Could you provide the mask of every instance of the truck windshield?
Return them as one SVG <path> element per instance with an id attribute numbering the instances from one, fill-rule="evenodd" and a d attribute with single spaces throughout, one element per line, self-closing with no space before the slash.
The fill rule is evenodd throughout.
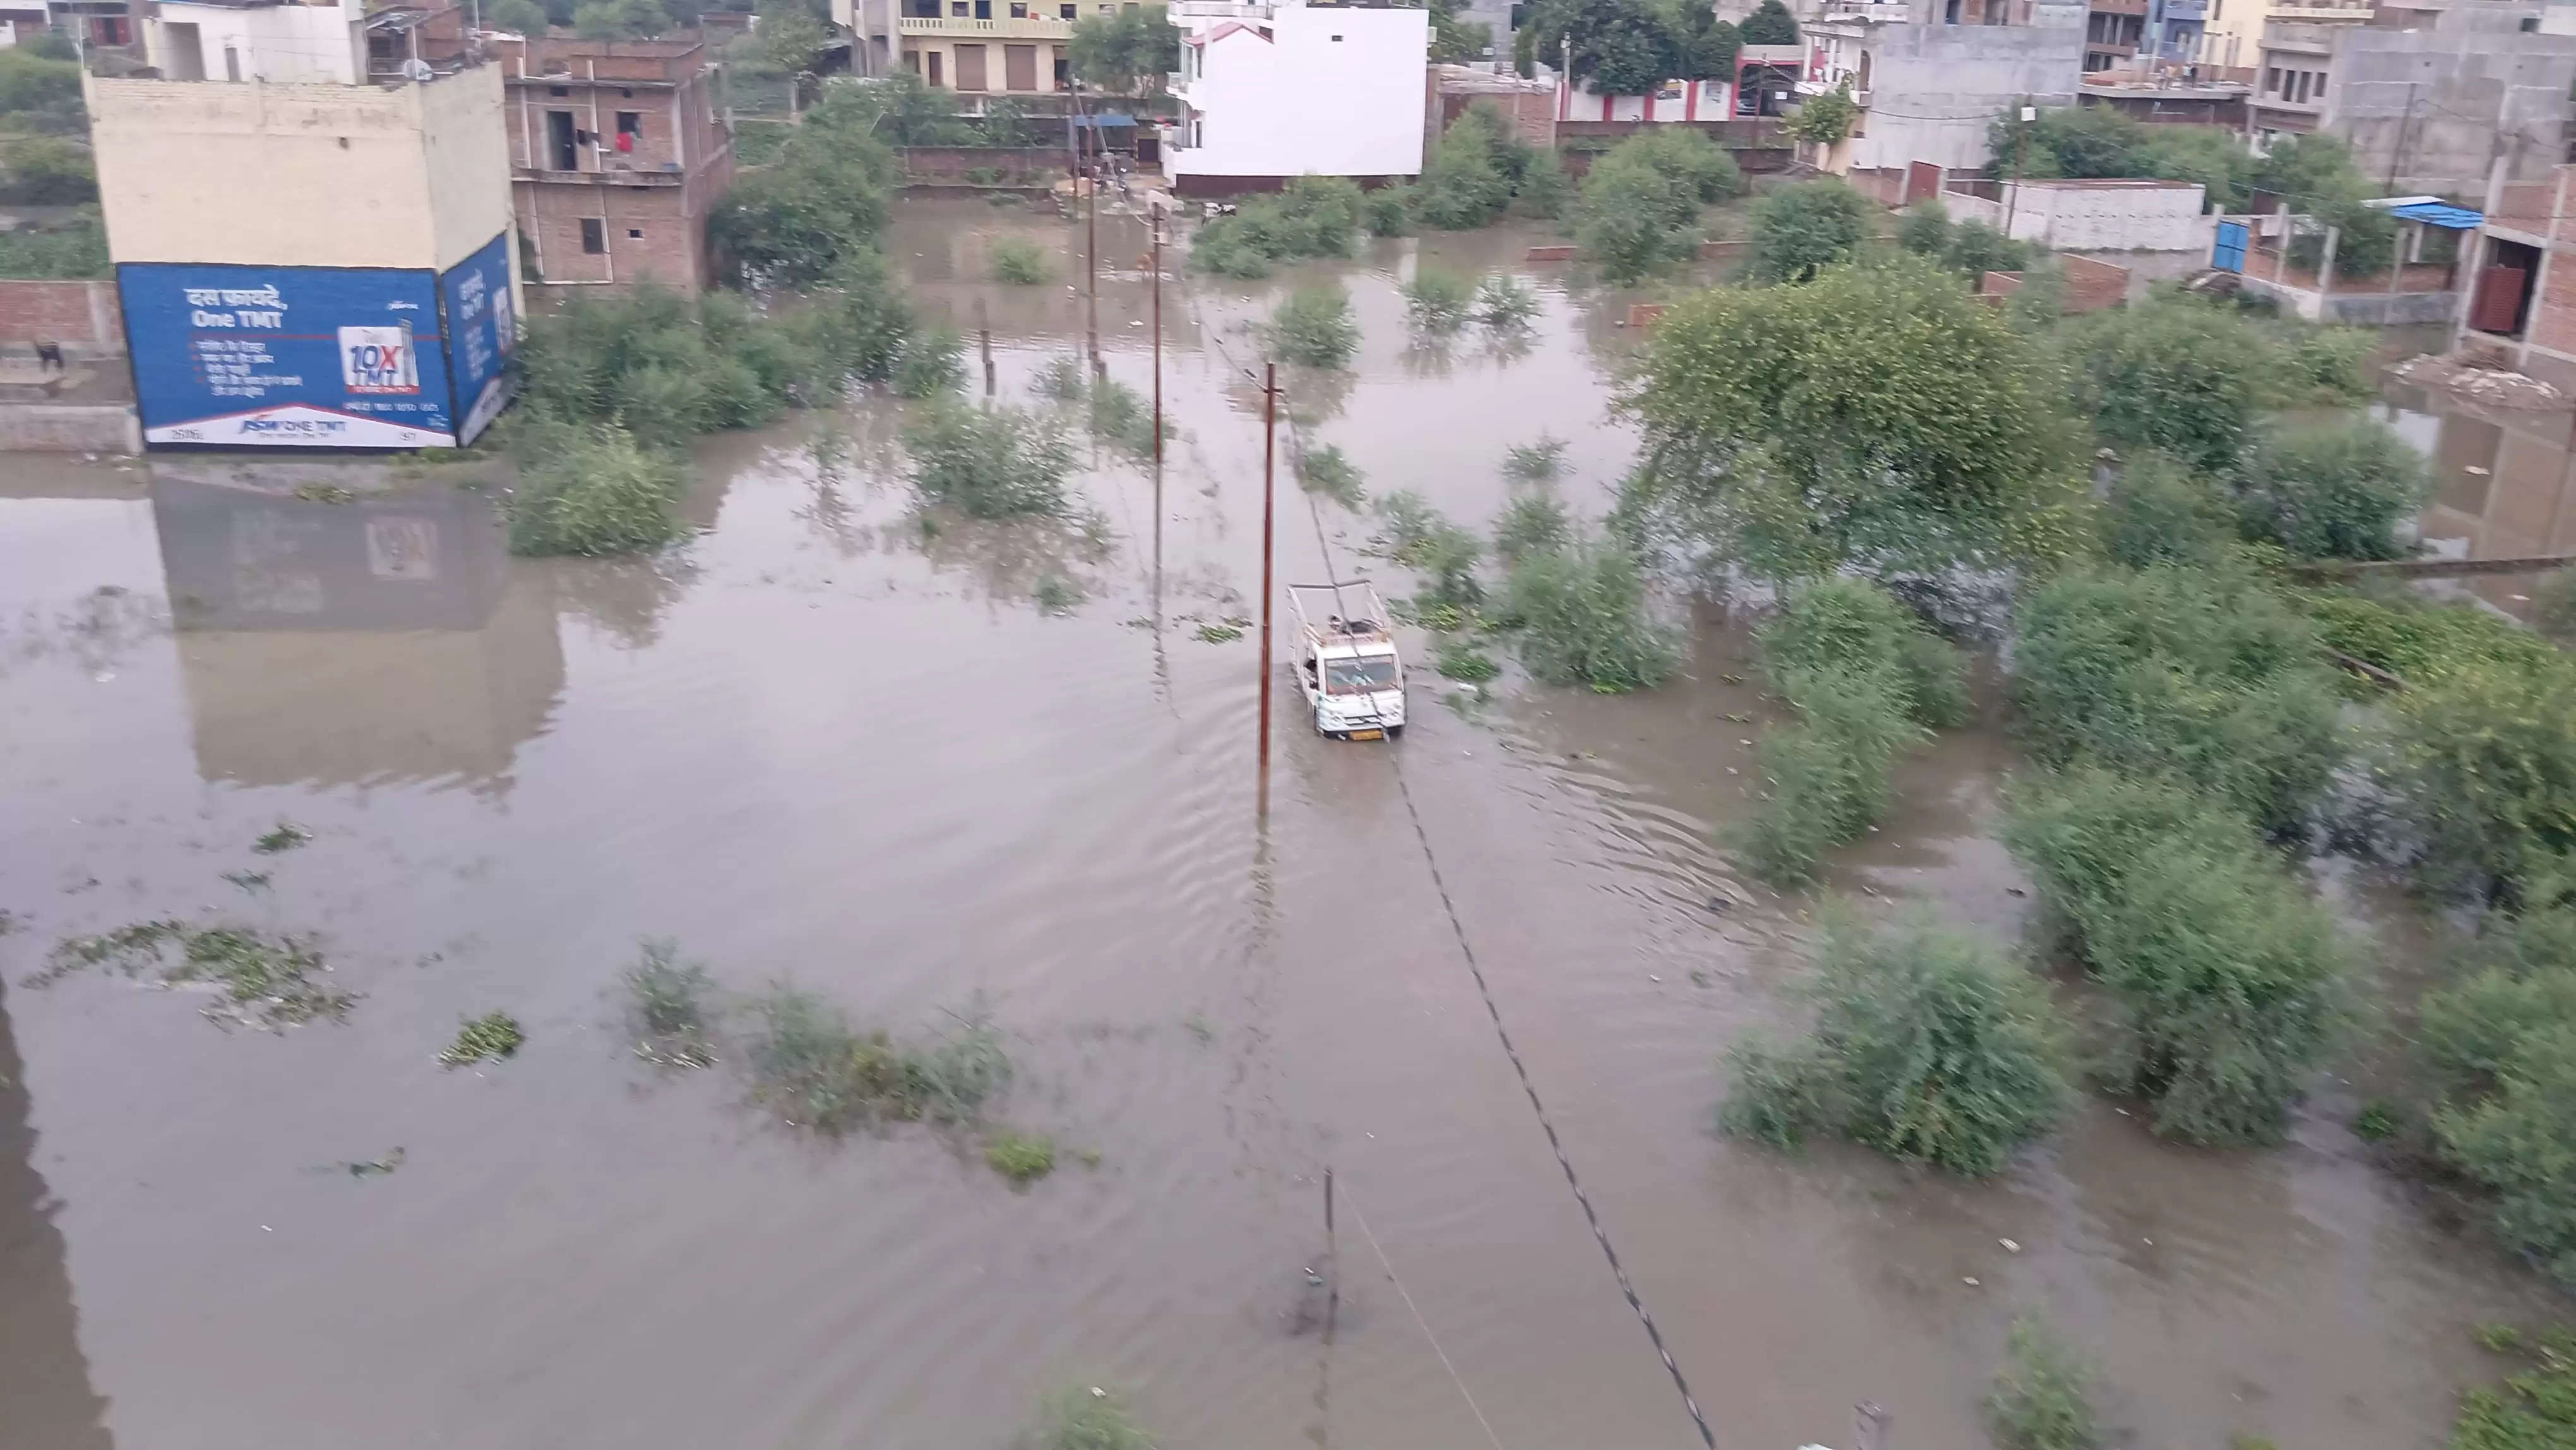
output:
<path id="1" fill-rule="evenodd" d="M 1394 689 L 1397 683 L 1397 667 L 1394 659 L 1387 657 L 1366 657 L 1326 661 L 1326 691 L 1330 694 L 1355 694 Z"/>

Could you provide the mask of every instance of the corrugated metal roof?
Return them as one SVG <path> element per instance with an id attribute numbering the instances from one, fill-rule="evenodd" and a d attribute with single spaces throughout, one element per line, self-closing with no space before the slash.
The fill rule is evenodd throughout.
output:
<path id="1" fill-rule="evenodd" d="M 2475 230 L 2484 220 L 2481 212 L 2436 201 L 2426 201 L 2394 206 L 2389 209 L 2392 216 L 2450 230 Z"/>

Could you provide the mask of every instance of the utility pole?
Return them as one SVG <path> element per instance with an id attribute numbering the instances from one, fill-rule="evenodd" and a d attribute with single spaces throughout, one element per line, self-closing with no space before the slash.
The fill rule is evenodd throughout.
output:
<path id="1" fill-rule="evenodd" d="M 2419 82 L 2409 82 L 2407 104 L 2393 152 L 2384 188 L 2388 194 L 2394 195 L 2396 179 L 2401 168 L 2414 108 Z"/>
<path id="2" fill-rule="evenodd" d="M 1265 819 L 1267 814 L 1272 705 L 1274 580 L 1273 576 L 1275 443 L 1277 390 L 1275 362 L 1264 363 L 1264 480 L 1259 664 L 1260 670 L 1258 744 L 1258 811 Z"/>
<path id="3" fill-rule="evenodd" d="M 1160 470 L 1164 453 L 1164 433 L 1162 373 L 1161 298 L 1162 266 L 1162 231 L 1160 218 L 1153 222 L 1150 260 L 1152 269 L 1152 300 L 1150 325 L 1153 333 L 1153 459 L 1156 466 L 1157 513 L 1160 509 Z"/>
<path id="4" fill-rule="evenodd" d="M 2007 194 L 2003 234 L 2009 241 L 2024 167 L 2029 131 L 2036 118 L 2036 107 L 2024 105 L 2019 110 L 2021 125 L 2017 127 L 2017 134 L 2011 190 Z"/>

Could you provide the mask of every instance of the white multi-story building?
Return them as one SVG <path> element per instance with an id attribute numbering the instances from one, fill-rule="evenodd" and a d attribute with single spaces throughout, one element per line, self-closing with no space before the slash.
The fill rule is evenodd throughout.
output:
<path id="1" fill-rule="evenodd" d="M 1184 32 L 1175 96 L 1184 106 L 1163 163 L 1178 193 L 1208 196 L 1261 189 L 1303 174 L 1398 180 L 1418 175 L 1424 160 L 1430 26 L 1426 10 L 1296 2 L 1223 4 L 1216 0 L 1181 0 L 1171 13 Z"/>

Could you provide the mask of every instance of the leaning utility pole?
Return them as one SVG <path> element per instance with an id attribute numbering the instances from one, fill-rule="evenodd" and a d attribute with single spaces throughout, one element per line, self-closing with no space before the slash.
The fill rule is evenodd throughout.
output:
<path id="1" fill-rule="evenodd" d="M 1275 362 L 1265 363 L 1264 386 L 1264 480 L 1259 664 L 1260 670 L 1258 744 L 1258 810 L 1264 817 L 1267 811 L 1272 707 L 1273 644 L 1273 612 L 1274 474 L 1277 388 Z"/>
<path id="2" fill-rule="evenodd" d="M 2011 190 L 2007 193 L 2003 232 L 2004 237 L 2009 240 L 2021 182 L 2030 128 L 2036 118 L 2036 107 L 2024 105 L 2018 111 L 2021 123 L 2018 127 Z"/>

